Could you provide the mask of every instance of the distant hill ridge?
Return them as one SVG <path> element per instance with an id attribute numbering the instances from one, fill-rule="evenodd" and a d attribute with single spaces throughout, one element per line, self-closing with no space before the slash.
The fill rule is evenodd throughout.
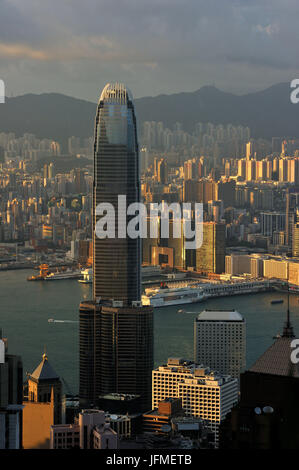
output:
<path id="1" fill-rule="evenodd" d="M 175 122 L 182 122 L 184 130 L 191 132 L 196 122 L 207 122 L 250 126 L 254 138 L 263 137 L 269 139 L 273 136 L 280 136 L 299 137 L 299 105 L 292 104 L 290 100 L 290 83 L 280 83 L 264 90 L 240 96 L 222 91 L 212 86 L 205 86 L 194 92 L 185 92 L 174 94 L 140 98 L 135 100 L 135 105 L 139 126 L 145 121 L 163 121 L 166 126 L 171 128 Z M 45 93 L 40 95 L 30 94 L 6 99 L 5 104 L 0 104 L 0 132 L 15 132 L 18 137 L 26 132 L 35 134 L 38 138 L 49 138 L 57 140 L 65 144 L 69 136 L 87 137 L 93 135 L 94 120 L 97 104 L 56 93 Z"/>

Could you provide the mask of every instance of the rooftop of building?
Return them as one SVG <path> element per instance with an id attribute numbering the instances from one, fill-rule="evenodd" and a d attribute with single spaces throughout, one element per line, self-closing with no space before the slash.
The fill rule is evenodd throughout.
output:
<path id="1" fill-rule="evenodd" d="M 197 318 L 196 321 L 231 321 L 236 322 L 234 321 L 240 322 L 245 321 L 241 314 L 235 310 L 210 310 L 206 309 L 200 313 Z"/>
<path id="2" fill-rule="evenodd" d="M 292 348 L 292 343 L 295 338 L 294 331 L 290 319 L 289 296 L 289 290 L 288 292 L 288 303 L 286 315 L 286 319 L 283 330 L 282 335 L 277 335 L 277 336 L 274 342 L 257 360 L 249 370 L 251 372 L 289 377 L 299 378 L 299 364 L 292 361 L 292 351 L 294 351 L 294 345 Z"/>
<path id="3" fill-rule="evenodd" d="M 102 92 L 100 97 L 100 101 L 108 101 L 113 100 L 114 102 L 118 102 L 122 104 L 126 103 L 127 101 L 128 100 L 133 101 L 133 99 L 131 91 L 127 88 L 126 88 L 124 84 L 120 83 L 107 83 L 104 88 Z"/>
<path id="4" fill-rule="evenodd" d="M 129 401 L 134 400 L 140 398 L 140 395 L 129 394 L 113 393 L 109 393 L 111 394 L 100 395 L 99 398 L 102 399 L 108 400 L 123 401 Z"/>
<path id="5" fill-rule="evenodd" d="M 299 378 L 299 364 L 294 364 L 291 360 L 291 354 L 292 350 L 291 343 L 294 338 L 290 337 L 281 336 L 275 340 L 275 341 L 250 368 L 249 371 L 252 372 L 267 374 L 282 376 L 294 377 Z"/>
<path id="6" fill-rule="evenodd" d="M 197 364 L 191 361 L 181 358 L 169 358 L 166 364 L 156 367 L 153 372 L 176 373 L 186 374 L 185 380 L 188 382 L 191 380 L 204 381 L 213 381 L 219 385 L 232 380 L 236 380 L 230 376 L 221 374 L 217 371 L 212 370 L 208 367 L 201 364 Z"/>

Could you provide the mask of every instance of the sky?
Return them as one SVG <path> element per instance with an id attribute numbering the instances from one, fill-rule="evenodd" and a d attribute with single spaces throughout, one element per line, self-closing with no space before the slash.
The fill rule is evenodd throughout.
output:
<path id="1" fill-rule="evenodd" d="M 298 30 L 299 0 L 37 0 L 0 0 L 0 79 L 5 81 L 7 97 L 30 93 L 57 92 L 96 102 L 102 89 L 107 82 L 123 81 L 131 90 L 134 97 L 151 96 L 196 90 L 205 85 L 214 85 L 219 89 L 239 94 L 260 90 L 279 82 L 287 82 L 299 77 Z"/>

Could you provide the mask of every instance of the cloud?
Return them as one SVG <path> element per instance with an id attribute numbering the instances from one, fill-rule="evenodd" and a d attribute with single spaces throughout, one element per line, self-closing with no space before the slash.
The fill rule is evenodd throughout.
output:
<path id="1" fill-rule="evenodd" d="M 223 89 L 249 90 L 256 86 L 262 87 L 282 79 L 286 80 L 299 69 L 299 57 L 294 48 L 299 39 L 297 23 L 299 8 L 297 0 L 213 0 L 150 0 L 45 0 L 0 0 L 0 79 L 3 75 L 9 86 L 21 92 L 39 90 L 51 80 L 51 87 L 90 99 L 105 80 L 129 80 L 140 95 L 196 89 L 205 84 L 215 82 Z"/>

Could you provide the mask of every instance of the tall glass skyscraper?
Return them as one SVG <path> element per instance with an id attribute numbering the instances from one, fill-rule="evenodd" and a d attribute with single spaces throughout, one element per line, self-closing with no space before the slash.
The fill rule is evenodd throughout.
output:
<path id="1" fill-rule="evenodd" d="M 118 221 L 118 195 L 126 196 L 126 203 L 125 212 L 129 204 L 140 201 L 140 190 L 139 159 L 135 113 L 131 93 L 121 84 L 107 84 L 103 90 L 99 100 L 96 117 L 95 128 L 94 155 L 94 175 L 93 222 L 94 228 L 99 217 L 95 212 L 99 203 L 111 203 L 115 210 L 115 238 L 99 239 L 94 231 L 93 296 L 96 301 L 100 296 L 102 300 L 111 299 L 123 301 L 125 305 L 130 305 L 132 301 L 140 300 L 141 293 L 140 289 L 141 253 L 140 238 L 132 239 L 126 235 L 127 220 Z"/>
<path id="2" fill-rule="evenodd" d="M 141 300 L 141 238 L 130 238 L 127 234 L 127 224 L 135 215 L 125 217 L 129 204 L 140 202 L 140 185 L 138 148 L 135 113 L 131 93 L 122 84 L 107 84 L 100 97 L 95 120 L 93 208 L 93 300 L 80 303 L 80 388 L 79 393 L 81 406 L 87 407 L 96 405 L 99 397 L 115 393 L 139 397 L 141 410 L 149 410 L 151 406 L 151 375 L 153 367 L 153 309 L 148 306 L 142 307 Z M 102 216 L 109 224 L 115 225 L 115 238 L 99 237 L 96 228 Z M 104 211 L 99 215 L 97 209 L 99 205 L 108 203 L 114 207 L 115 215 Z M 124 220 L 119 219 L 119 196 L 125 197 L 122 210 Z"/>

